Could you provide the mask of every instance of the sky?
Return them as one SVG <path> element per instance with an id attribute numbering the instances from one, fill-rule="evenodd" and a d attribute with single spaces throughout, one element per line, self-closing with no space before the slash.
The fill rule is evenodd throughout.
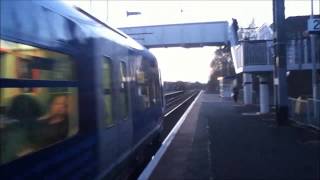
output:
<path id="1" fill-rule="evenodd" d="M 194 22 L 221 21 L 229 21 L 233 18 L 237 19 L 240 27 L 247 27 L 253 20 L 257 27 L 265 23 L 272 24 L 272 0 L 261 0 L 257 1 L 251 0 L 194 0 L 180 1 L 164 0 L 160 1 L 152 0 L 132 0 L 128 1 L 118 0 L 91 0 L 64 0 L 67 4 L 77 6 L 89 12 L 96 17 L 114 27 L 125 27 L 162 24 L 172 24 Z M 150 50 L 156 57 L 158 61 L 164 81 L 183 81 L 194 82 L 198 81 L 203 83 L 207 83 L 210 73 L 210 63 L 214 56 L 214 52 L 217 47 L 189 48 L 183 48 L 178 47 L 174 48 L 155 48 Z M 310 15 L 311 11 L 311 0 L 285 0 L 285 13 L 286 17 L 290 16 L 305 15 Z M 314 13 L 319 14 L 319 9 L 320 0 L 314 0 Z M 141 12 L 141 15 L 127 16 L 127 11 Z"/>

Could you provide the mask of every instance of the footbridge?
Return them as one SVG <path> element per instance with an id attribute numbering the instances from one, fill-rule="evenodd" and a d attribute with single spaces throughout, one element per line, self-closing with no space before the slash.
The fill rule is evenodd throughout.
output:
<path id="1" fill-rule="evenodd" d="M 118 28 L 122 31 L 143 45 L 148 48 L 169 47 L 193 47 L 212 46 L 216 46 L 225 45 L 229 43 L 228 29 L 228 21 L 218 21 L 216 22 L 188 23 L 184 24 L 174 24 L 162 25 L 146 26 L 132 27 Z"/>

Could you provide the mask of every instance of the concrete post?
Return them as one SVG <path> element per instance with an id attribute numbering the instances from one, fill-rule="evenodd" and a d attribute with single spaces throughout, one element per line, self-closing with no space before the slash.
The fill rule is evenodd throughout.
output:
<path id="1" fill-rule="evenodd" d="M 259 88 L 260 94 L 259 92 L 260 96 L 260 113 L 266 113 L 270 112 L 270 108 L 269 104 L 270 106 L 269 99 L 269 90 L 267 78 L 264 76 L 259 76 Z"/>
<path id="2" fill-rule="evenodd" d="M 252 104 L 252 99 L 253 99 L 252 95 L 253 91 L 252 80 L 252 75 L 249 73 L 243 73 L 243 91 L 244 103 L 245 105 Z"/>

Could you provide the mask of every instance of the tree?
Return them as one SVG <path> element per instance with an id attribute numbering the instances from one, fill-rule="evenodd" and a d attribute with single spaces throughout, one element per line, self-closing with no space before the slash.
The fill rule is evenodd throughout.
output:
<path id="1" fill-rule="evenodd" d="M 215 56 L 212 60 L 210 64 L 211 70 L 211 72 L 208 84 L 208 89 L 212 91 L 214 91 L 218 90 L 219 86 L 219 81 L 216 79 L 221 76 L 223 76 L 222 77 L 235 75 L 235 72 L 233 64 L 231 55 L 230 46 L 221 46 L 223 47 L 219 47 L 215 52 Z"/>

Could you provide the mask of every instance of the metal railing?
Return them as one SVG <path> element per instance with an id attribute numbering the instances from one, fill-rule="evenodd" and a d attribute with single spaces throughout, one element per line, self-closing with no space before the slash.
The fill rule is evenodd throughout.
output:
<path id="1" fill-rule="evenodd" d="M 273 65 L 273 42 L 269 40 L 253 40 L 251 41 L 242 41 L 237 45 L 232 48 L 234 49 L 232 52 L 236 62 L 237 68 L 245 66 L 266 65 Z M 311 61 L 310 43 L 308 39 L 301 39 L 299 40 L 288 40 L 286 43 L 286 47 L 287 65 L 289 69 L 300 69 L 304 67 L 306 69 L 310 69 Z M 320 64 L 320 53 L 318 50 L 316 53 L 316 62 Z M 317 50 L 320 44 L 319 39 L 317 39 L 316 48 Z M 307 65 L 305 67 L 302 65 Z"/>
<path id="2" fill-rule="evenodd" d="M 269 53 L 270 46 L 268 46 L 268 42 L 270 44 L 273 42 L 269 41 L 263 40 L 261 41 L 252 41 L 242 42 L 241 45 L 243 46 L 244 56 L 244 64 L 245 66 L 250 65 L 267 65 L 271 64 L 272 61 L 273 60 L 269 59 L 273 57 L 267 53 Z"/>
<path id="3" fill-rule="evenodd" d="M 290 120 L 297 122 L 297 123 L 313 127 L 319 130 L 320 130 L 320 100 L 313 99 L 309 98 L 310 99 L 293 98 L 289 98 L 289 116 Z"/>

